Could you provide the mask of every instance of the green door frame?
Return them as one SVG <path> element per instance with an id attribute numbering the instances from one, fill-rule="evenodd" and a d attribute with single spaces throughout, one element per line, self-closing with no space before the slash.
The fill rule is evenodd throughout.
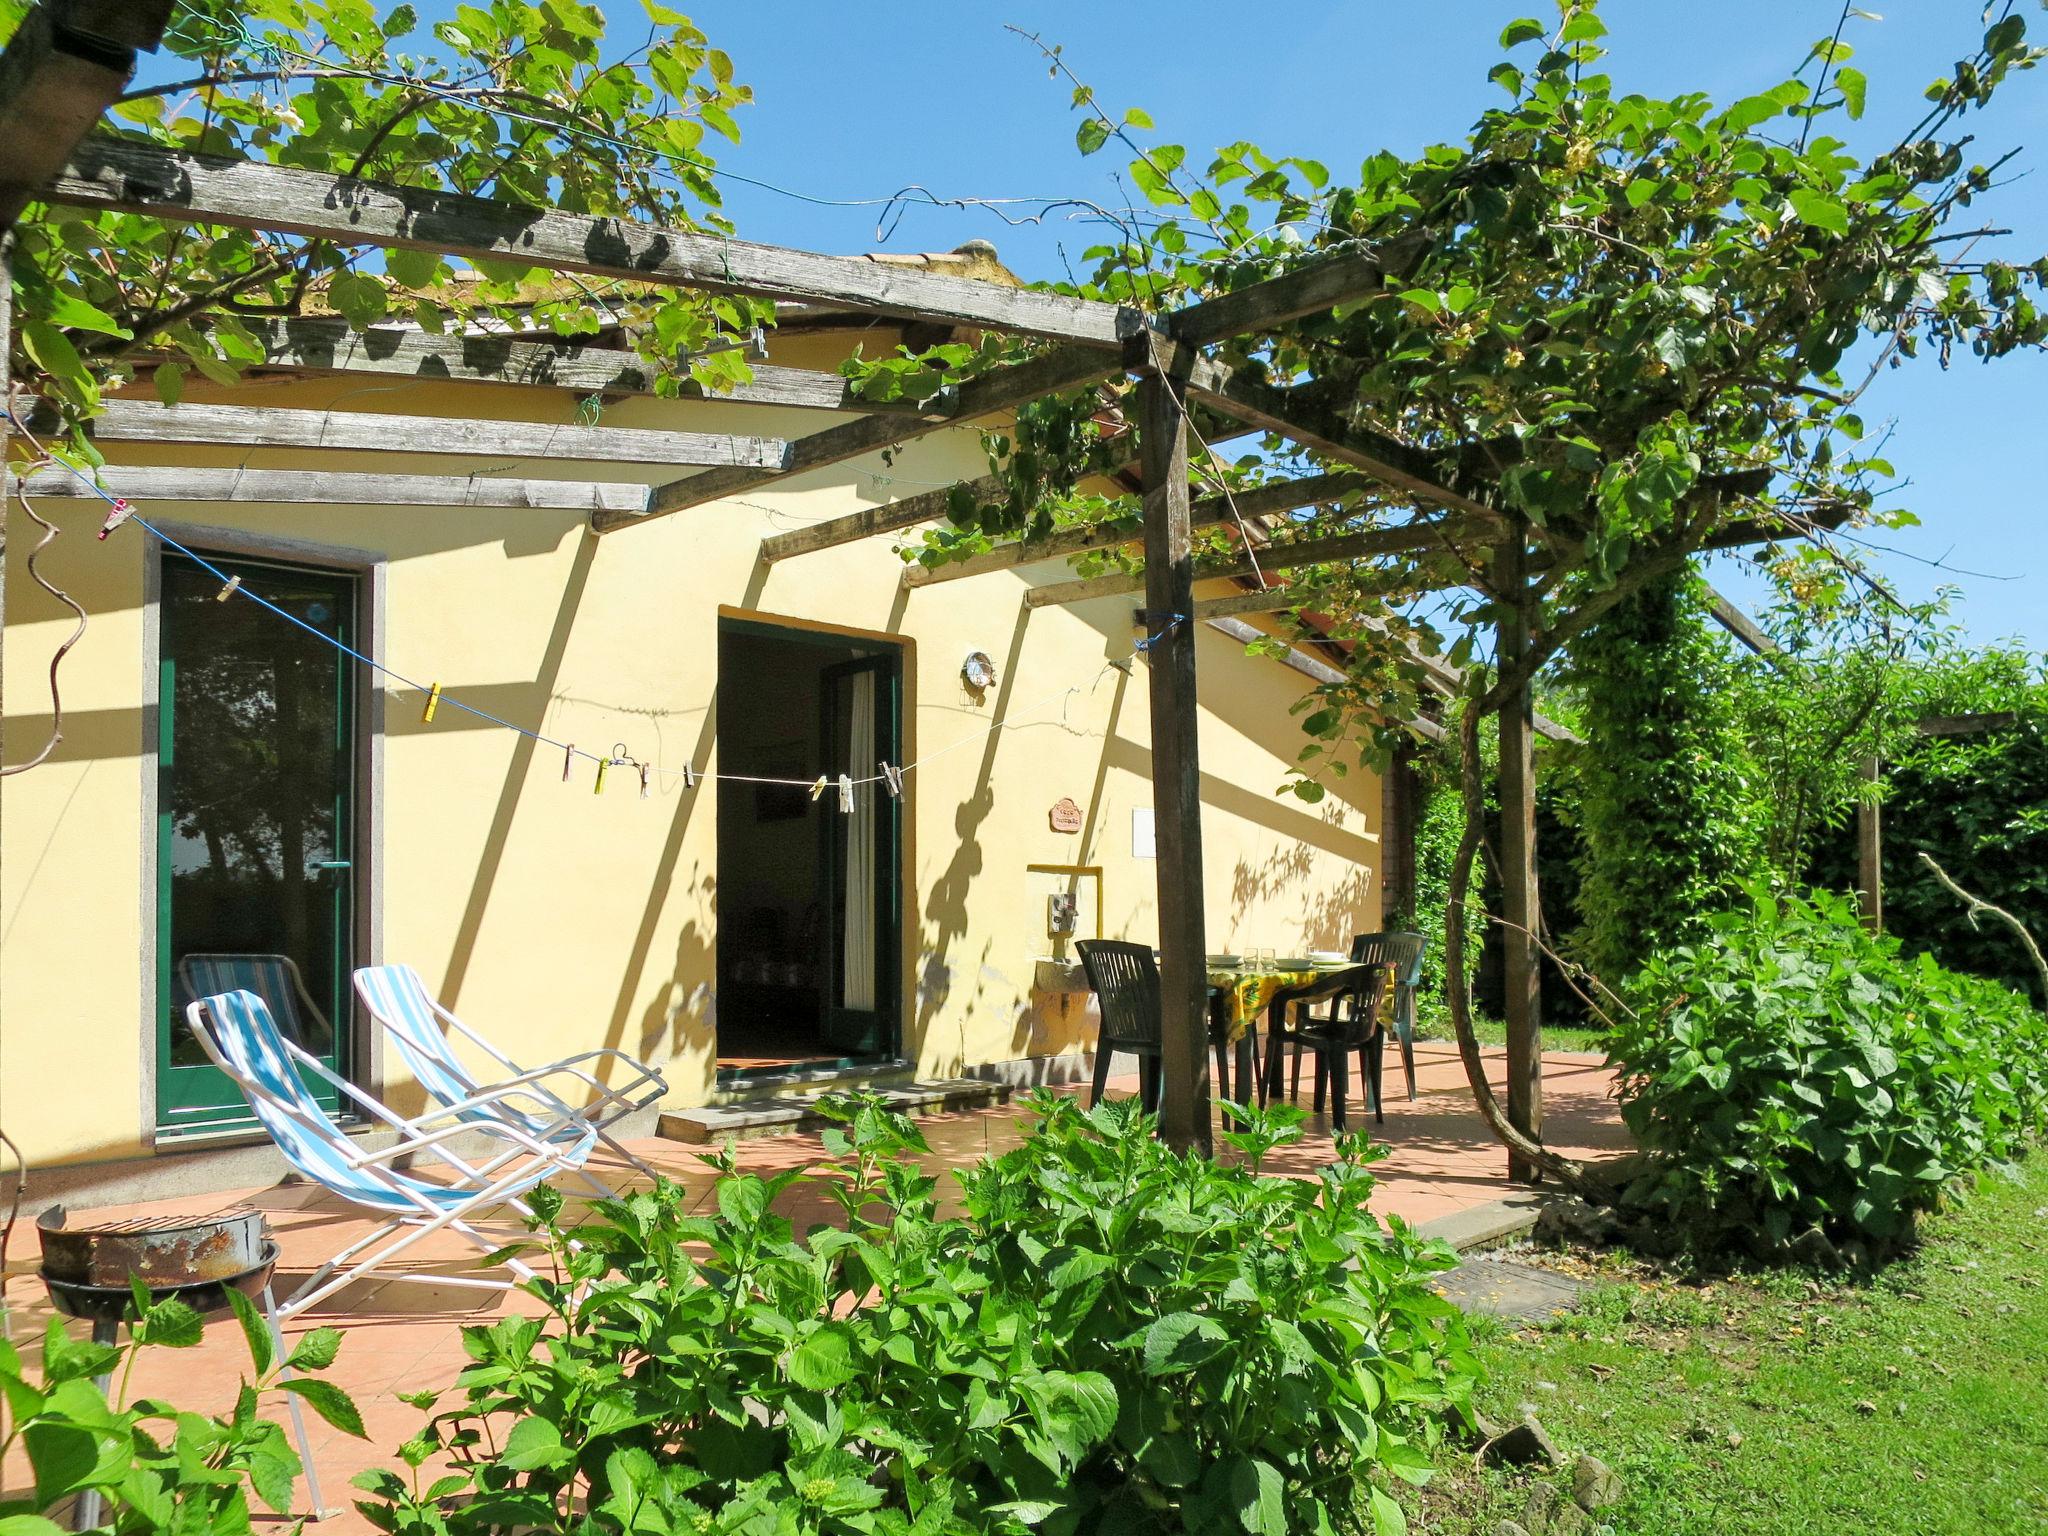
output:
<path id="1" fill-rule="evenodd" d="M 255 1123 L 239 1093 L 215 1067 L 175 1064 L 172 1032 L 187 1028 L 183 1017 L 175 1017 L 174 881 L 177 662 L 168 627 L 161 622 L 163 582 L 159 583 L 155 829 L 155 1042 L 154 1125 L 158 1139 L 244 1128 Z M 337 845 L 347 856 L 320 862 L 323 875 L 338 882 L 338 898 L 327 905 L 327 930 L 321 941 L 334 955 L 328 986 L 312 1001 L 325 1012 L 333 1033 L 328 1065 L 353 1081 L 356 1035 L 350 978 L 355 950 L 357 913 L 361 901 L 359 747 L 363 716 L 355 665 L 336 652 L 334 686 Z M 354 647 L 362 618 L 363 573 L 260 556 L 208 554 L 208 561 L 259 590 L 266 573 L 332 584 L 338 640 Z M 348 1117 L 335 1089 L 309 1081 L 321 1103 Z M 165 571 L 184 558 L 166 549 L 156 555 Z"/>

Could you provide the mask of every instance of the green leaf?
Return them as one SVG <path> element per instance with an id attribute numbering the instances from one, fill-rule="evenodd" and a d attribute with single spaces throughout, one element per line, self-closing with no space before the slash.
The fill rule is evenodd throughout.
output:
<path id="1" fill-rule="evenodd" d="M 1546 29 L 1541 22 L 1533 18 L 1518 18 L 1508 24 L 1500 35 L 1499 44 L 1503 49 L 1517 47 L 1524 42 L 1540 40 L 1546 37 Z"/>
<path id="2" fill-rule="evenodd" d="M 348 1394 L 332 1382 L 308 1378 L 297 1378 L 279 1383 L 283 1390 L 293 1393 L 304 1399 L 322 1419 L 343 1432 L 357 1438 L 368 1439 L 358 1408 Z"/>
<path id="3" fill-rule="evenodd" d="M 159 398 L 166 405 L 177 405 L 183 396 L 186 373 L 182 365 L 174 361 L 165 361 L 156 367 L 152 381 Z"/>
<path id="4" fill-rule="evenodd" d="M 1853 67 L 1843 66 L 1836 71 L 1835 84 L 1842 94 L 1848 115 L 1852 120 L 1860 119 L 1864 113 L 1867 95 L 1867 81 L 1863 73 Z"/>
<path id="5" fill-rule="evenodd" d="M 1843 205 L 1831 195 L 1811 189 L 1802 188 L 1791 191 L 1787 198 L 1794 211 L 1802 221 L 1811 226 L 1846 235 L 1849 228 L 1847 212 Z"/>
<path id="6" fill-rule="evenodd" d="M 36 1502 L 45 1506 L 91 1483 L 99 1463 L 99 1442 L 91 1432 L 72 1423 L 42 1422 L 27 1426 L 20 1435 L 27 1449 L 34 1480 Z"/>
<path id="7" fill-rule="evenodd" d="M 1405 1536 L 1409 1528 L 1405 1514 L 1398 1502 L 1380 1488 L 1374 1486 L 1370 1491 L 1370 1506 L 1373 1523 L 1374 1536 Z"/>
<path id="8" fill-rule="evenodd" d="M 1077 129 L 1076 140 L 1080 153 L 1084 156 L 1092 155 L 1101 149 L 1111 136 L 1111 126 L 1100 118 L 1091 116 L 1082 120 Z"/>
<path id="9" fill-rule="evenodd" d="M 499 1464 L 514 1471 L 536 1471 L 564 1465 L 574 1458 L 565 1445 L 559 1428 L 550 1420 L 534 1415 L 518 1421 L 513 1427 L 498 1458 Z"/>
<path id="10" fill-rule="evenodd" d="M 1175 1374 L 1193 1369 L 1212 1357 L 1229 1343 L 1228 1334 L 1214 1318 L 1187 1312 L 1178 1312 L 1159 1318 L 1146 1330 L 1144 1344 L 1146 1370 L 1153 1375 Z"/>
<path id="11" fill-rule="evenodd" d="M 820 1325 L 797 1346 L 790 1356 L 789 1371 L 791 1379 L 798 1385 L 810 1390 L 831 1390 L 852 1379 L 857 1369 L 851 1329 L 843 1323 L 829 1322 Z"/>
<path id="12" fill-rule="evenodd" d="M 295 1370 L 306 1371 L 324 1370 L 331 1366 L 337 1357 L 342 1338 L 341 1330 L 330 1327 L 312 1329 L 300 1339 L 286 1362 Z"/>
<path id="13" fill-rule="evenodd" d="M 199 1344 L 203 1336 L 203 1321 L 199 1313 L 187 1304 L 172 1296 L 151 1305 L 143 1321 L 143 1342 L 153 1346 L 172 1348 L 189 1348 Z"/>
<path id="14" fill-rule="evenodd" d="M 44 1516 L 30 1513 L 20 1513 L 0 1516 L 0 1536 L 67 1536 L 64 1528 Z"/>
<path id="15" fill-rule="evenodd" d="M 86 374 L 85 366 L 76 348 L 63 331 L 45 321 L 30 321 L 22 328 L 23 343 L 29 355 L 47 374 L 60 379 L 83 379 Z"/>
<path id="16" fill-rule="evenodd" d="M 1625 197 L 1631 208 L 1641 208 L 1657 194 L 1659 183 L 1646 178 L 1637 178 L 1629 183 L 1625 191 Z"/>
<path id="17" fill-rule="evenodd" d="M 1119 1398 L 1111 1379 L 1097 1372 L 1045 1371 L 1035 1382 L 1036 1410 L 1041 1429 L 1071 1463 L 1079 1463 L 1116 1428 Z"/>
<path id="18" fill-rule="evenodd" d="M 225 1292 L 244 1334 L 258 1379 L 268 1376 L 275 1359 L 275 1342 L 267 1319 L 252 1300 L 230 1286 Z"/>
<path id="19" fill-rule="evenodd" d="M 1231 1498 L 1241 1525 L 1252 1536 L 1284 1536 L 1287 1526 L 1284 1503 L 1285 1484 L 1278 1470 L 1260 1457 L 1239 1457 L 1231 1466 L 1229 1483 Z"/>
<path id="20" fill-rule="evenodd" d="M 41 318 L 51 324 L 73 330 L 83 330 L 101 333 L 124 339 L 132 337 L 132 331 L 121 326 L 112 316 L 73 294 L 60 292 L 53 295 Z"/>

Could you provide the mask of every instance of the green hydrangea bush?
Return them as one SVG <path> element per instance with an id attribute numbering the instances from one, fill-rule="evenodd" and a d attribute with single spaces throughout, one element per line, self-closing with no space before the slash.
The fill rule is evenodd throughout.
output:
<path id="1" fill-rule="evenodd" d="M 1372 1152 L 1355 1140 L 1314 1180 L 1258 1176 L 1261 1160 L 1300 1134 L 1294 1110 L 1249 1117 L 1235 1136 L 1241 1166 L 1170 1152 L 1131 1106 L 1033 1100 L 1038 1129 L 1022 1146 L 962 1174 L 957 1215 L 943 1215 L 916 1128 L 870 1104 L 849 1111 L 824 1167 L 761 1179 L 722 1159 L 712 1207 L 697 1213 L 674 1183 L 598 1205 L 573 1225 L 549 1199 L 536 1238 L 560 1274 L 533 1287 L 546 1312 L 465 1330 L 472 1363 L 403 1454 L 415 1471 L 365 1473 L 363 1511 L 386 1532 L 570 1531 L 668 1536 L 937 1536 L 953 1532 L 1200 1532 L 1319 1536 L 1406 1528 L 1391 1480 L 1422 1481 L 1438 1438 L 1469 1420 L 1476 1367 L 1462 1318 L 1426 1284 L 1450 1253 L 1368 1213 Z M 803 1178 L 832 1193 L 840 1218 L 799 1235 L 774 1206 Z"/>
<path id="2" fill-rule="evenodd" d="M 1847 899 L 1830 893 L 1790 894 L 1749 886 L 1746 907 L 1709 918 L 1707 937 L 1654 954 L 1630 987 L 1630 1013 L 1609 1039 L 1623 1115 L 1646 1155 L 1623 1203 L 1663 1220 L 1692 1247 L 1738 1246 L 1774 1256 L 1815 1228 L 1833 1245 L 1858 1244 L 1875 1255 L 1909 1239 L 1915 1219 L 1954 1177 L 2008 1160 L 2048 1123 L 2048 1026 L 2025 999 L 1997 983 L 1944 969 L 1926 955 L 1907 959 L 1896 940 L 1867 932 Z"/>

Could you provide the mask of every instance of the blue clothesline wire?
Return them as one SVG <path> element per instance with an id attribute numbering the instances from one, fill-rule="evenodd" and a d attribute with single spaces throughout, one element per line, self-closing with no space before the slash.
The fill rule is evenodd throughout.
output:
<path id="1" fill-rule="evenodd" d="M 67 471 L 114 510 L 102 532 L 102 539 L 125 521 L 133 521 L 165 546 L 185 557 L 223 583 L 224 593 L 245 597 L 362 665 L 420 694 L 432 693 L 437 702 L 541 744 L 605 767 L 619 760 L 584 750 L 466 703 L 450 694 L 433 690 L 306 621 L 242 583 L 138 513 L 129 501 L 111 494 L 83 469 L 53 454 L 49 460 Z M 699 774 L 692 767 L 681 771 L 647 766 L 649 771 L 669 779 L 682 778 L 687 786 L 705 778 L 731 778 L 742 782 L 787 784 L 793 787 L 814 787 L 826 780 L 770 780 L 752 776 Z M 1134 642 L 1133 655 L 1150 652 L 1187 618 L 1173 613 L 1161 629 Z M 976 738 L 969 736 L 894 770 L 897 777 Z M 892 782 L 887 771 L 850 780 L 856 786 Z M 1080 690 L 1077 684 L 1026 707 L 1031 710 L 1052 699 L 1066 697 Z M 983 736 L 1008 727 L 1009 715 L 987 726 Z M 12 413 L 0 407 L 0 416 L 20 426 Z M 1111 660 L 1104 670 L 1120 664 Z"/>

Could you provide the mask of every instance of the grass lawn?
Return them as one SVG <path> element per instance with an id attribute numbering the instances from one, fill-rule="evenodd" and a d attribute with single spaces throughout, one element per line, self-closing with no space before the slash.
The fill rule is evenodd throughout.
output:
<path id="1" fill-rule="evenodd" d="M 1567 1458 L 1591 1452 L 1622 1475 L 1627 1496 L 1598 1516 L 1623 1536 L 1915 1533 L 1998 1533 L 2048 1530 L 2048 1150 L 2038 1150 L 2013 1178 L 1988 1178 L 1968 1200 L 1928 1223 L 1925 1248 L 1862 1285 L 1819 1283 L 1801 1272 L 1681 1281 L 1609 1256 L 1579 1266 L 1597 1284 L 1578 1313 L 1539 1333 L 1497 1333 L 1484 1347 L 1492 1377 L 1478 1399 L 1488 1418 L 1511 1424 L 1528 1403 Z M 1469 1455 L 1447 1451 L 1442 1476 L 1421 1493 L 1415 1528 L 1461 1536 L 1495 1536 L 1503 1518 L 1521 1519 L 1532 1486 L 1524 1479 L 1472 1471 Z"/>
<path id="2" fill-rule="evenodd" d="M 1602 1050 L 1603 1030 L 1568 1026 L 1546 1026 L 1541 1033 L 1544 1049 L 1561 1051 L 1598 1052 Z M 1417 1037 L 1444 1042 L 1455 1042 L 1456 1036 L 1447 1011 L 1440 1006 L 1423 1012 L 1417 1022 Z M 1482 1014 L 1474 1014 L 1474 1033 L 1482 1044 L 1496 1046 L 1505 1045 L 1505 1026 L 1501 1021 Z"/>

